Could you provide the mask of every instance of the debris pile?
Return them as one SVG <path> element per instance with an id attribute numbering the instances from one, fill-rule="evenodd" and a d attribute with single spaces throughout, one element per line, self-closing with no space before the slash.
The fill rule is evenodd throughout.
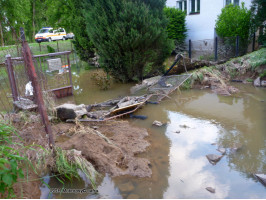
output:
<path id="1" fill-rule="evenodd" d="M 145 95 L 141 96 L 129 96 L 119 99 L 109 100 L 101 103 L 88 105 L 87 106 L 83 104 L 79 105 L 69 104 L 64 104 L 57 107 L 56 106 L 57 116 L 58 118 L 64 121 L 70 122 L 74 122 L 76 118 L 80 121 L 105 121 L 133 113 L 134 112 L 142 106 L 151 96 L 149 95 Z"/>

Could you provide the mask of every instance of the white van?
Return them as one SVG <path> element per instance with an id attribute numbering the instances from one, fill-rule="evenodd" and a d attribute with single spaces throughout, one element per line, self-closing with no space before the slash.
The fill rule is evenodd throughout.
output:
<path id="1" fill-rule="evenodd" d="M 52 29 L 54 28 L 48 27 L 43 27 L 35 36 L 35 41 L 39 43 L 42 42 L 47 41 L 52 42 L 50 41 L 60 40 L 64 40 L 68 39 L 66 37 L 66 33 L 64 28 L 60 28 L 57 30 Z"/>

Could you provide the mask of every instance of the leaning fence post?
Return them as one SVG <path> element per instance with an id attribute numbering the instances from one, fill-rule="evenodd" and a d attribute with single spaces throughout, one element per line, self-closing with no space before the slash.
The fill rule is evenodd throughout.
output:
<path id="1" fill-rule="evenodd" d="M 33 63 L 32 56 L 30 49 L 26 40 L 25 41 L 25 36 L 24 29 L 20 27 L 20 31 L 22 42 L 23 56 L 25 64 L 29 77 L 32 82 L 33 87 L 34 91 L 34 95 L 36 98 L 38 106 L 38 109 L 43 123 L 45 127 L 45 130 L 49 137 L 49 144 L 50 148 L 53 148 L 54 146 L 54 140 L 53 138 L 51 126 L 49 121 L 48 118 L 47 112 L 45 108 L 42 92 L 39 84 L 37 74 Z"/>
<path id="2" fill-rule="evenodd" d="M 218 59 L 218 39 L 219 38 L 215 37 L 215 61 L 219 60 Z"/>
<path id="3" fill-rule="evenodd" d="M 238 57 L 239 55 L 239 36 L 237 36 L 236 39 L 236 51 L 235 56 Z"/>
<path id="4" fill-rule="evenodd" d="M 7 55 L 6 56 L 6 64 L 9 80 L 12 93 L 13 101 L 17 101 L 18 99 L 18 92 L 16 83 L 15 79 L 13 66 L 12 63 L 11 55 L 9 54 Z"/>
<path id="5" fill-rule="evenodd" d="M 189 57 L 191 60 L 192 56 L 191 44 L 191 40 L 189 40 Z"/>

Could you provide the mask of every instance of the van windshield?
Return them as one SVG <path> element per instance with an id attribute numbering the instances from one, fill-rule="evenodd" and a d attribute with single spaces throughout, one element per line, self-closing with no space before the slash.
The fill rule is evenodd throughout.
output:
<path id="1" fill-rule="evenodd" d="M 42 29 L 37 33 L 48 33 L 49 29 Z"/>

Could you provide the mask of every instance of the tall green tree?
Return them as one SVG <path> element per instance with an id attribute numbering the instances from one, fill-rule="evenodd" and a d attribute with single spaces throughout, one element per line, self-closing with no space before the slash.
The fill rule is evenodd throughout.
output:
<path id="1" fill-rule="evenodd" d="M 30 5 L 29 0 L 0 0 L 0 36 L 2 45 L 4 45 L 5 41 L 12 40 L 16 40 L 16 38 L 15 31 L 18 35 L 20 26 L 22 26 L 29 21 L 29 10 Z"/>
<path id="2" fill-rule="evenodd" d="M 167 28 L 168 38 L 169 38 L 175 41 L 176 50 L 178 51 L 178 50 L 184 46 L 184 43 L 187 35 L 186 20 L 185 22 L 186 17 L 186 13 L 179 9 L 167 7 L 165 7 L 164 10 L 164 14 L 166 15 L 168 19 L 168 23 Z"/>
<path id="3" fill-rule="evenodd" d="M 253 0 L 252 3 L 251 9 L 252 15 L 252 32 L 256 32 L 258 28 L 259 30 L 259 42 L 260 44 L 264 44 L 266 47 L 266 0 Z"/>
<path id="4" fill-rule="evenodd" d="M 87 24 L 84 17 L 85 3 L 88 0 L 46 0 L 47 8 L 47 15 L 49 16 L 48 21 L 50 26 L 59 27 L 64 27 L 67 32 L 73 32 L 75 36 L 75 40 L 73 42 L 75 48 L 81 60 L 88 62 L 94 55 L 95 52 L 93 43 L 91 41 L 86 30 Z"/>
<path id="5" fill-rule="evenodd" d="M 222 9 L 222 13 L 218 16 L 216 23 L 216 26 L 215 26 L 217 34 L 221 37 L 225 38 L 226 37 L 234 37 L 239 36 L 240 38 L 240 45 L 243 45 L 243 49 L 248 44 L 248 40 L 250 35 L 251 21 L 251 11 L 247 9 L 242 2 L 241 6 L 237 6 L 232 4 L 230 4 L 226 6 Z"/>
<path id="6" fill-rule="evenodd" d="M 104 68 L 106 72 L 110 73 L 116 78 L 124 82 L 129 81 L 142 79 L 145 76 L 162 69 L 162 64 L 167 56 L 168 56 L 173 46 L 171 42 L 167 37 L 166 27 L 167 25 L 167 20 L 163 13 L 163 9 L 165 5 L 165 0 L 92 0 L 86 2 L 85 6 L 84 13 L 88 35 L 95 46 L 100 57 L 100 65 Z"/>

